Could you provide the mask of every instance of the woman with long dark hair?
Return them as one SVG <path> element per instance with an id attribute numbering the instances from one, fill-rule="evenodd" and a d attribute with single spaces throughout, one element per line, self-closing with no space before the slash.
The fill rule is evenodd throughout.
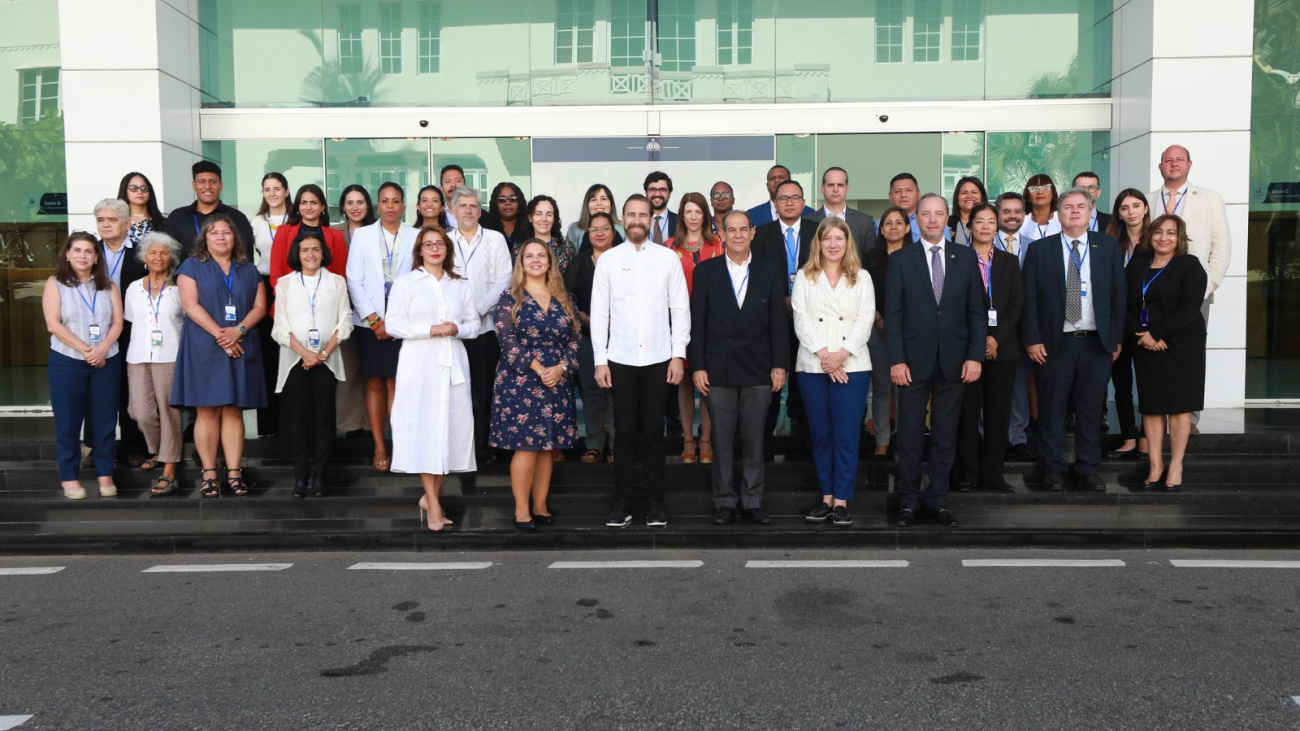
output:
<path id="1" fill-rule="evenodd" d="M 978 177 L 966 176 L 959 179 L 954 189 L 952 201 L 952 210 L 948 224 L 951 241 L 967 246 L 971 245 L 971 237 L 969 227 L 971 212 L 976 205 L 988 203 L 987 189 Z"/>
<path id="2" fill-rule="evenodd" d="M 1142 435 L 1134 414 L 1134 356 L 1137 349 L 1137 339 L 1134 333 L 1126 330 L 1121 350 L 1112 365 L 1112 381 L 1115 397 L 1116 417 L 1123 442 L 1107 456 L 1113 460 L 1147 456 L 1147 440 Z M 1144 193 L 1134 188 L 1127 188 L 1117 193 L 1106 233 L 1119 241 L 1123 252 L 1126 269 L 1136 254 L 1150 254 L 1148 237 L 1150 222 L 1150 207 Z"/>
<path id="3" fill-rule="evenodd" d="M 561 235 L 562 225 L 557 202 L 552 197 L 545 195 L 537 195 L 527 204 L 526 215 L 530 231 L 530 238 L 537 238 L 548 243 L 553 252 L 562 275 L 566 275 L 576 253 L 576 249 Z M 517 257 L 518 251 L 512 249 L 512 259 Z"/>
<path id="4" fill-rule="evenodd" d="M 365 187 L 357 184 L 346 186 L 340 196 L 338 206 L 341 217 L 339 228 L 344 235 L 344 240 L 350 247 L 355 230 L 374 224 L 377 219 L 371 197 Z"/>
<path id="5" fill-rule="evenodd" d="M 271 276 L 274 244 L 278 231 L 286 225 L 290 217 L 288 180 L 280 172 L 267 172 L 262 179 L 262 201 L 257 212 L 250 222 L 254 236 L 249 252 L 263 281 L 268 313 L 272 310 L 274 303 L 275 283 Z M 265 407 L 257 410 L 258 435 L 265 437 L 278 436 L 280 424 L 279 398 L 277 393 L 268 392 Z M 261 339 L 261 349 L 264 380 L 268 383 L 274 382 L 278 368 L 279 349 L 271 338 L 269 327 L 257 328 L 257 334 Z"/>
<path id="6" fill-rule="evenodd" d="M 307 184 L 300 187 L 295 196 L 286 224 L 279 227 L 270 253 L 270 287 L 278 288 L 279 279 L 291 272 L 290 258 L 294 243 L 306 236 L 311 235 L 319 237 L 331 252 L 325 264 L 329 272 L 345 277 L 348 254 L 348 247 L 342 232 L 330 227 L 330 220 L 324 192 L 317 184 Z"/>
<path id="7" fill-rule="evenodd" d="M 1027 246 L 1030 242 L 1059 233 L 1061 229 L 1057 215 L 1058 191 L 1050 175 L 1040 173 L 1029 178 L 1022 193 L 1028 209 L 1019 233 L 1022 246 Z"/>
<path id="8" fill-rule="evenodd" d="M 568 229 L 565 235 L 566 240 L 579 252 L 589 252 L 591 247 L 588 231 L 592 214 L 602 212 L 610 216 L 615 230 L 614 246 L 624 241 L 625 232 L 618 218 L 618 212 L 613 193 L 607 185 L 597 183 L 590 186 L 584 195 L 581 212 L 578 218 Z"/>
<path id="9" fill-rule="evenodd" d="M 871 334 L 867 346 L 872 362 L 881 365 L 871 371 L 871 421 L 869 430 L 874 436 L 875 445 L 873 457 L 878 460 L 887 459 L 892 430 L 892 399 L 894 388 L 888 368 L 884 367 L 888 360 L 885 347 L 883 309 L 885 301 L 885 291 L 890 255 L 912 241 L 910 220 L 905 210 L 892 205 L 882 213 L 871 260 L 865 267 L 870 273 L 875 294 L 876 310 Z"/>
<path id="10" fill-rule="evenodd" d="M 521 241 L 525 240 L 531 236 L 526 219 L 521 215 L 527 202 L 523 192 L 514 182 L 504 181 L 495 186 L 489 198 L 489 207 L 482 217 L 481 224 L 484 228 L 496 231 L 503 235 L 512 254 L 517 251 Z"/>
<path id="11" fill-rule="evenodd" d="M 421 188 L 417 196 L 416 213 L 412 226 L 417 229 L 430 225 L 445 228 L 445 221 L 444 214 L 446 207 L 445 193 L 435 185 L 428 185 Z"/>
<path id="12" fill-rule="evenodd" d="M 138 245 L 150 232 L 163 230 L 165 223 L 165 217 L 159 206 L 152 183 L 142 172 L 129 172 L 122 178 L 118 191 L 117 198 L 128 203 L 130 214 L 130 223 L 128 235 L 133 245 Z"/>

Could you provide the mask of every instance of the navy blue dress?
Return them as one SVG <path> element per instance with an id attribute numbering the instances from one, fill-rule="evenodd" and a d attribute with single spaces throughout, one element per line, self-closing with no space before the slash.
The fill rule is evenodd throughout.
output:
<path id="1" fill-rule="evenodd" d="M 261 344 L 254 327 L 240 342 L 244 352 L 238 359 L 229 357 L 211 335 L 186 316 L 182 325 L 171 398 L 172 407 L 201 407 L 234 406 L 244 409 L 263 408 L 267 405 L 267 390 L 262 368 Z M 192 278 L 197 286 L 199 303 L 216 322 L 223 327 L 239 324 L 254 306 L 261 279 L 254 263 L 231 263 L 231 289 L 228 295 L 225 278 L 218 262 L 188 258 L 182 264 L 175 274 Z M 236 322 L 228 323 L 225 319 L 225 308 L 229 296 L 236 307 Z M 268 323 L 265 318 L 258 327 Z"/>
<path id="2" fill-rule="evenodd" d="M 518 323 L 514 322 L 511 313 L 515 299 L 508 289 L 502 295 L 494 312 L 495 330 L 502 350 L 495 379 L 489 445 L 501 449 L 538 451 L 571 449 L 578 438 L 572 381 L 578 370 L 579 338 L 569 317 L 560 302 L 553 299 L 546 311 L 526 291 L 518 313 Z M 548 367 L 564 362 L 568 373 L 555 387 L 547 389 L 530 367 L 535 358 Z"/>

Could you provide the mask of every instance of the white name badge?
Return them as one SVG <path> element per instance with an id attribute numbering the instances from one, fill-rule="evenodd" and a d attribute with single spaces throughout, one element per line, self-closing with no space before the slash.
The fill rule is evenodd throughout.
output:
<path id="1" fill-rule="evenodd" d="M 996 309 L 989 309 L 987 312 L 987 325 L 990 327 L 997 327 L 998 323 L 998 318 Z"/>
<path id="2" fill-rule="evenodd" d="M 316 329 L 312 329 L 308 331 L 308 346 L 314 351 L 319 351 L 321 344 L 320 330 Z"/>
<path id="3" fill-rule="evenodd" d="M 1080 282 L 1080 294 L 1081 298 L 1086 298 L 1088 295 L 1088 286 L 1087 282 Z"/>
<path id="4" fill-rule="evenodd" d="M 101 325 L 96 324 L 91 324 L 89 327 L 89 336 L 91 345 L 97 345 L 101 343 L 103 338 Z"/>
<path id="5" fill-rule="evenodd" d="M 163 334 L 161 330 L 156 329 L 151 331 L 151 347 L 157 349 L 163 347 Z"/>
<path id="6" fill-rule="evenodd" d="M 230 304 L 224 307 L 225 314 L 224 318 L 226 322 L 235 322 L 237 318 L 236 316 L 237 312 L 236 305 Z"/>

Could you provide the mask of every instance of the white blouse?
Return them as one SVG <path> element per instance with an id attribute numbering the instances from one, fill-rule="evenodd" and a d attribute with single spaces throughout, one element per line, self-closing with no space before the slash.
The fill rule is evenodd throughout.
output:
<path id="1" fill-rule="evenodd" d="M 867 344 L 875 319 L 875 294 L 870 274 L 865 270 L 859 270 L 856 286 L 850 286 L 847 277 L 841 276 L 837 286 L 832 287 L 825 272 L 820 273 L 816 281 L 810 281 L 801 268 L 796 277 L 791 299 L 795 330 L 799 345 L 796 361 L 796 372 L 823 373 L 817 352 L 825 347 L 830 354 L 845 349 L 851 353 L 843 365 L 847 372 L 871 371 L 872 367 Z"/>
<path id="2" fill-rule="evenodd" d="M 303 346 L 309 348 L 309 330 L 318 329 L 322 350 L 337 331 L 340 343 L 347 339 L 353 330 L 350 303 L 344 278 L 321 267 L 317 276 L 306 276 L 299 272 L 292 272 L 279 280 L 276 287 L 276 303 L 272 339 L 281 345 L 276 391 L 281 392 L 289 373 L 301 363 L 301 357 L 290 346 L 291 334 Z M 347 380 L 342 355 L 336 346 L 324 363 L 339 381 Z"/>
<path id="3" fill-rule="evenodd" d="M 147 276 L 128 285 L 124 298 L 124 319 L 133 324 L 125 362 L 129 364 L 156 363 L 171 363 L 176 361 L 184 313 L 178 289 L 174 282 L 169 280 L 162 291 L 151 296 L 146 286 L 150 280 Z M 162 342 L 155 348 L 155 332 Z"/>
<path id="4" fill-rule="evenodd" d="M 257 266 L 259 273 L 265 276 L 269 276 L 272 247 L 276 230 L 287 221 L 287 213 L 280 216 L 270 214 L 255 217 L 249 221 L 254 234 L 254 246 L 257 256 Z"/>

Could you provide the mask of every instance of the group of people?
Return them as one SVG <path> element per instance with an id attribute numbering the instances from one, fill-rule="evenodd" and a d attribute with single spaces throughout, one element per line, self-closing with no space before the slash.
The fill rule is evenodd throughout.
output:
<path id="1" fill-rule="evenodd" d="M 1165 184 L 1150 197 L 1131 187 L 1118 193 L 1110 214 L 1097 211 L 1100 178 L 1081 172 L 1063 193 L 1046 174 L 992 200 L 979 178 L 958 180 L 951 202 L 896 174 L 880 220 L 848 207 L 849 173 L 835 166 L 821 174 L 821 209 L 809 208 L 803 187 L 779 164 L 767 172 L 768 201 L 742 211 L 726 181 L 682 196 L 671 211 L 672 179 L 657 171 L 619 205 L 607 185 L 589 187 L 575 223 L 564 229 L 557 201 L 503 181 L 489 195 L 488 211 L 454 164 L 417 194 L 412 224 L 401 185 L 347 186 L 337 203 L 344 220 L 332 228 L 324 191 L 310 183 L 294 192 L 279 172 L 263 177 L 263 204 L 252 220 L 221 202 L 221 168 L 206 160 L 192 166 L 195 201 L 163 216 L 147 176 L 133 171 L 94 211 L 98 236 L 74 231 L 62 248 L 42 300 L 51 340 L 49 375 L 64 496 L 85 499 L 77 469 L 93 465 L 102 497 L 113 497 L 114 430 L 133 465 L 162 469 L 150 492 L 159 497 L 176 491 L 184 424 L 192 424 L 203 498 L 250 493 L 243 474 L 244 410 L 258 408 L 259 434 L 278 434 L 294 467 L 294 497 L 325 496 L 335 435 L 369 427 L 375 469 L 421 475 L 420 520 L 432 531 L 452 525 L 439 501 L 443 477 L 509 453 L 516 526 L 523 531 L 554 523 L 547 502 L 553 464 L 578 445 L 576 394 L 582 396 L 586 463 L 613 460 L 616 480 L 608 527 L 632 522 L 638 430 L 647 525 L 664 526 L 665 418 L 674 405 L 685 429 L 681 462 L 710 464 L 715 523 L 772 521 L 763 508 L 764 467 L 783 402 L 794 434 L 811 452 L 822 496 L 805 520 L 850 526 L 864 416 L 879 458 L 896 448 L 900 527 L 925 519 L 956 526 L 947 501 L 950 488 L 1006 490 L 1005 459 L 1027 456 L 1026 429 L 1036 411 L 1044 489 L 1064 490 L 1066 426 L 1075 424 L 1074 483 L 1100 491 L 1101 424 L 1112 379 L 1123 443 L 1110 456 L 1149 458 L 1143 489 L 1179 489 L 1186 444 L 1204 400 L 1206 317 L 1231 254 L 1222 199 L 1189 183 L 1190 153 L 1175 145 L 1158 162 Z M 1142 431 L 1133 416 L 1134 371 Z M 1162 453 L 1166 431 L 1172 446 L 1167 468 Z"/>

